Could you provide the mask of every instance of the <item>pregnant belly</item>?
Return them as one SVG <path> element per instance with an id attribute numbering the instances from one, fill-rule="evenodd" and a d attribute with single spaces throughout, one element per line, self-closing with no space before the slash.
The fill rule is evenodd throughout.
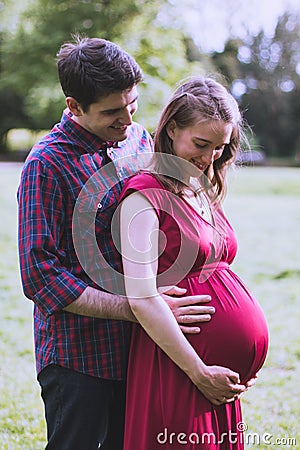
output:
<path id="1" fill-rule="evenodd" d="M 200 284 L 197 277 L 190 278 L 181 285 L 188 288 L 190 294 L 209 294 L 212 298 L 210 305 L 214 306 L 216 311 L 210 322 L 201 324 L 201 333 L 197 335 L 189 335 L 188 339 L 206 364 L 211 365 L 221 365 L 240 373 L 241 382 L 245 383 L 255 375 L 262 366 L 266 357 L 268 346 L 268 331 L 266 321 L 262 309 L 240 280 L 233 272 L 226 270 L 214 274 L 211 278 Z"/>

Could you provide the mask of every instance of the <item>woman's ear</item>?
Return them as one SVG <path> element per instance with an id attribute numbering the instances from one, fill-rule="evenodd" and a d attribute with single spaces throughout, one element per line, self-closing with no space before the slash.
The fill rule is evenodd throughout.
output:
<path id="1" fill-rule="evenodd" d="M 173 140 L 174 138 L 175 131 L 176 127 L 176 123 L 174 119 L 172 119 L 167 123 L 166 127 L 166 131 L 170 139 Z"/>
<path id="2" fill-rule="evenodd" d="M 79 117 L 83 115 L 83 111 L 79 103 L 72 97 L 66 97 L 66 102 L 67 106 L 73 115 Z"/>

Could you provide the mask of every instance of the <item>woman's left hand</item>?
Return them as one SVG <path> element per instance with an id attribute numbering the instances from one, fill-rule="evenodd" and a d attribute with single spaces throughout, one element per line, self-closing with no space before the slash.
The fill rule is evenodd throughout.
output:
<path id="1" fill-rule="evenodd" d="M 247 389 L 253 387 L 256 383 L 258 378 L 258 374 L 255 374 L 255 376 L 249 380 L 246 384 L 246 387 Z"/>
<path id="2" fill-rule="evenodd" d="M 245 385 L 246 388 L 244 392 L 239 394 L 237 394 L 234 396 L 234 400 L 240 399 L 242 394 L 248 390 L 249 388 L 253 387 L 256 383 L 258 378 L 258 374 L 254 374 L 256 375 L 248 381 Z"/>

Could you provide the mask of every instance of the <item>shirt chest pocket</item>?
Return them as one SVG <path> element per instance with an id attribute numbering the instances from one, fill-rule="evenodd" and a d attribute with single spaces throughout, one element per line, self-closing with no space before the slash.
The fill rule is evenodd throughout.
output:
<path id="1" fill-rule="evenodd" d="M 111 189 L 101 196 L 101 193 L 93 194 L 86 194 L 81 196 L 77 203 L 73 217 L 73 225 L 75 225 L 76 231 L 76 235 L 85 240 L 89 240 L 93 238 L 101 239 L 101 235 L 105 234 L 109 231 L 115 210 L 116 210 L 118 202 L 118 194 L 115 190 Z"/>

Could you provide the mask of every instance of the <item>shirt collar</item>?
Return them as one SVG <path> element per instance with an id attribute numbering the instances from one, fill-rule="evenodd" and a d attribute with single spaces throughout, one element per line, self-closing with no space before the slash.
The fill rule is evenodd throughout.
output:
<path id="1" fill-rule="evenodd" d="M 110 141 L 104 141 L 99 137 L 85 129 L 72 119 L 72 114 L 70 110 L 66 108 L 63 113 L 60 124 L 61 127 L 66 134 L 72 137 L 72 141 L 75 141 L 82 150 L 82 153 L 88 153 L 93 154 L 97 152 L 101 152 L 106 151 L 110 148 L 118 148 L 118 142 Z"/>

